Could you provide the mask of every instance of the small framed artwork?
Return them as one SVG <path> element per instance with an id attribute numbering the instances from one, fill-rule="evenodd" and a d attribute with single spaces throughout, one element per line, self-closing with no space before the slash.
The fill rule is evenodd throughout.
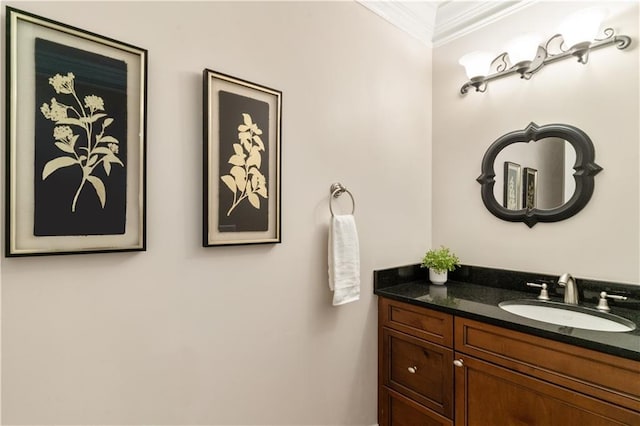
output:
<path id="1" fill-rule="evenodd" d="M 203 247 L 228 245 L 274 243 L 281 243 L 281 198 L 280 181 L 281 159 L 281 124 L 282 92 L 205 68 L 203 75 L 203 113 Z"/>
<path id="2" fill-rule="evenodd" d="M 12 8 L 6 7 L 7 40 L 6 211 L 5 256 L 45 255 L 120 251 L 140 251 L 146 249 L 146 90 L 147 50 Z"/>
<path id="3" fill-rule="evenodd" d="M 503 206 L 510 210 L 517 210 L 521 209 L 522 191 L 521 167 L 518 163 L 508 162 L 504 162 L 504 191 Z"/>
<path id="4" fill-rule="evenodd" d="M 523 173 L 523 208 L 530 210 L 537 207 L 537 174 L 538 172 L 535 168 L 525 167 Z"/>

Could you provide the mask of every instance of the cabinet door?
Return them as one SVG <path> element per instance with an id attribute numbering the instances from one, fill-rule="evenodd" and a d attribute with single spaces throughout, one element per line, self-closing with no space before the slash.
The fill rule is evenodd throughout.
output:
<path id="1" fill-rule="evenodd" d="M 381 388 L 381 394 L 379 418 L 380 426 L 453 426 L 453 422 L 446 418 L 431 411 L 411 400 L 383 386 Z"/>
<path id="2" fill-rule="evenodd" d="M 542 426 L 555 425 L 571 426 L 622 425 L 640 425 L 640 414 L 558 386 L 464 355 L 456 353 L 457 365 L 463 364 L 455 368 L 456 404 L 455 409 L 456 413 L 455 422 L 456 426 L 517 425 L 538 425 Z"/>
<path id="3" fill-rule="evenodd" d="M 382 379 L 384 385 L 449 418 L 453 416 L 453 351 L 451 350 L 387 328 L 383 328 L 382 335 Z"/>
<path id="4" fill-rule="evenodd" d="M 640 362 L 629 359 L 622 358 L 512 330 L 507 329 L 464 318 L 455 317 L 455 347 L 457 351 L 545 381 L 589 395 L 601 400 L 636 411 L 640 411 Z"/>

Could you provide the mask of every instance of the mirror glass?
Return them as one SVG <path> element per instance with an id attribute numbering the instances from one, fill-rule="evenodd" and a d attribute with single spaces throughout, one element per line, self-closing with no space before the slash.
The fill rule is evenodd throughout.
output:
<path id="1" fill-rule="evenodd" d="M 495 178 L 494 195 L 497 202 L 509 210 L 518 210 L 523 208 L 547 210 L 553 209 L 563 205 L 572 197 L 575 191 L 574 167 L 576 160 L 576 153 L 574 147 L 564 139 L 556 137 L 548 137 L 532 143 L 514 143 L 507 146 L 498 153 L 494 161 Z"/>

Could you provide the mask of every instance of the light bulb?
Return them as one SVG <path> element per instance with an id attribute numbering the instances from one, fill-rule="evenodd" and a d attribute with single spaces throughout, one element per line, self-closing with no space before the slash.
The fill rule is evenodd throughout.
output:
<path id="1" fill-rule="evenodd" d="M 468 78 L 471 79 L 475 77 L 485 76 L 488 74 L 491 64 L 492 58 L 492 54 L 487 52 L 481 52 L 477 51 L 464 55 L 459 61 L 460 65 L 464 66 Z"/>
<path id="2" fill-rule="evenodd" d="M 532 61 L 536 56 L 539 44 L 540 44 L 540 36 L 536 34 L 525 34 L 514 39 L 507 45 L 506 50 L 512 65 L 515 65 L 524 61 Z"/>
<path id="3" fill-rule="evenodd" d="M 605 10 L 593 7 L 576 12 L 565 19 L 559 28 L 559 32 L 563 37 L 567 48 L 573 47 L 580 43 L 587 42 L 591 42 L 598 36 L 602 22 L 606 16 Z"/>

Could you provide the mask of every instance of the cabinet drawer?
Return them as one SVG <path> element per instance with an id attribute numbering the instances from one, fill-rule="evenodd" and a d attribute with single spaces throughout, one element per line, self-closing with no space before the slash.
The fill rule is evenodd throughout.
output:
<path id="1" fill-rule="evenodd" d="M 379 298 L 379 320 L 382 325 L 423 339 L 438 344 L 451 348 L 453 344 L 453 315 L 418 307 L 408 304 L 383 298 Z"/>
<path id="2" fill-rule="evenodd" d="M 457 351 L 557 384 L 636 411 L 640 411 L 640 362 L 614 356 L 559 342 L 458 317 L 455 320 L 455 347 Z"/>
<path id="3" fill-rule="evenodd" d="M 453 351 L 449 349 L 384 327 L 382 331 L 382 380 L 384 385 L 451 419 L 453 412 Z"/>
<path id="4" fill-rule="evenodd" d="M 431 411 L 396 392 L 385 387 L 381 387 L 379 407 L 379 417 L 380 426 L 453 426 L 453 422 L 446 418 Z"/>

